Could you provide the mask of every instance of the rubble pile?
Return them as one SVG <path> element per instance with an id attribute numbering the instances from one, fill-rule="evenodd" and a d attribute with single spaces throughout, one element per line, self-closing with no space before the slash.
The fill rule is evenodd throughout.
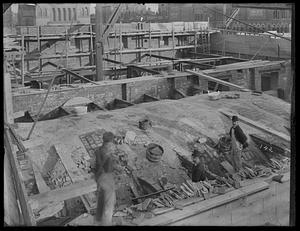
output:
<path id="1" fill-rule="evenodd" d="M 59 188 L 72 184 L 71 178 L 69 176 L 67 172 L 60 159 L 59 159 L 55 165 L 52 170 L 48 171 L 47 176 L 46 184 L 52 189 Z"/>

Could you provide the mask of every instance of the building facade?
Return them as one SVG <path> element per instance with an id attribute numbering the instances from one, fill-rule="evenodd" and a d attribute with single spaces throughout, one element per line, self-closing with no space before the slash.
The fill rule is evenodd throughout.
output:
<path id="1" fill-rule="evenodd" d="M 209 21 L 211 27 L 216 28 L 224 28 L 225 22 L 227 18 L 223 14 L 230 16 L 238 8 L 233 8 L 231 4 L 169 4 L 161 3 L 158 8 L 159 12 L 159 16 L 162 22 L 183 21 Z M 289 10 L 260 9 L 248 8 L 240 8 L 238 13 L 235 18 L 241 21 L 264 30 L 271 31 L 276 31 L 280 33 L 284 32 L 286 33 L 290 32 L 291 28 L 291 11 Z M 254 31 L 254 29 L 236 21 L 233 21 L 228 29 L 238 30 L 243 31 Z"/>
<path id="2" fill-rule="evenodd" d="M 37 5 L 29 4 L 19 4 L 18 11 L 18 26 L 35 26 L 46 25 L 67 24 L 90 24 L 90 4 L 35 4 Z"/>

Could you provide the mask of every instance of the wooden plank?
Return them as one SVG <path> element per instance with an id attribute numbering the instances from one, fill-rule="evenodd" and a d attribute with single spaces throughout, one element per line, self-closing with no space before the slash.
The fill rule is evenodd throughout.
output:
<path id="1" fill-rule="evenodd" d="M 39 193 L 43 193 L 49 191 L 50 191 L 50 187 L 48 186 L 47 185 L 43 178 L 41 174 L 41 172 L 40 172 L 38 167 L 34 161 L 30 161 L 32 162 L 32 167 L 34 172 L 35 178 L 36 183 L 39 191 Z"/>
<path id="2" fill-rule="evenodd" d="M 250 90 L 245 88 L 228 82 L 218 79 L 214 77 L 212 77 L 203 73 L 204 72 L 197 72 L 189 70 L 184 70 L 187 72 L 191 74 L 198 75 L 196 76 L 202 77 L 211 81 L 213 81 L 229 87 L 235 88 L 242 91 L 246 91 L 247 92 L 252 90 Z"/>
<path id="3" fill-rule="evenodd" d="M 238 115 L 239 121 L 240 121 L 255 128 L 263 131 L 280 138 L 284 140 L 285 141 L 290 142 L 290 137 L 285 134 L 268 127 L 263 124 L 252 120 L 240 115 Z M 229 117 L 231 117 L 236 114 L 230 112 L 224 109 L 219 109 L 218 111 L 225 115 Z"/>
<path id="4" fill-rule="evenodd" d="M 60 202 L 58 202 L 45 207 L 38 211 L 39 216 L 36 219 L 37 222 L 45 218 L 50 217 L 56 214 L 63 209 L 64 205 L 64 202 L 62 201 Z M 40 193 L 44 193 L 51 190 L 50 187 L 48 187 L 41 174 L 37 165 L 32 161 L 32 165 L 35 177 L 36 182 L 39 192 Z"/>
<path id="5" fill-rule="evenodd" d="M 31 226 L 36 224 L 33 214 L 28 202 L 28 196 L 27 196 L 25 187 L 24 183 L 20 180 L 21 178 L 20 174 L 21 170 L 18 164 L 17 163 L 16 157 L 13 152 L 12 145 L 11 147 L 12 143 L 9 135 L 9 131 L 6 127 L 4 131 L 4 136 L 5 152 L 7 155 L 9 159 L 11 165 L 13 176 L 13 180 L 16 186 L 16 193 L 18 197 L 18 200 L 20 203 L 21 208 L 22 212 L 22 216 L 24 219 L 24 225 Z"/>
<path id="6" fill-rule="evenodd" d="M 47 192 L 34 195 L 30 197 L 28 203 L 34 208 L 48 204 L 49 204 L 77 197 L 91 192 L 95 192 L 97 189 L 97 184 L 94 179 L 90 179 L 92 180 L 85 180 L 65 187 L 52 190 Z"/>
<path id="7" fill-rule="evenodd" d="M 59 156 L 69 175 L 72 180 L 72 182 L 76 182 L 80 181 L 84 179 L 81 172 L 79 170 L 71 157 L 71 153 L 70 149 L 66 149 L 68 148 L 64 145 L 62 144 L 55 144 L 54 146 L 56 150 L 56 151 Z"/>
<path id="8" fill-rule="evenodd" d="M 263 190 L 268 188 L 270 185 L 265 182 L 260 182 L 255 184 L 245 187 L 242 192 L 240 189 L 233 190 L 232 192 L 222 195 L 216 197 L 211 199 L 206 200 L 200 203 L 195 204 L 187 207 L 180 211 L 175 211 L 146 220 L 138 225 L 167 225 L 173 222 L 176 222 L 180 220 L 200 213 L 221 205 L 238 199 L 248 194 Z"/>

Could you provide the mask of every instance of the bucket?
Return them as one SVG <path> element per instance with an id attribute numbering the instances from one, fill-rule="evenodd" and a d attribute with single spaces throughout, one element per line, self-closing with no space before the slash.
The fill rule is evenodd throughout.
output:
<path id="1" fill-rule="evenodd" d="M 220 92 L 211 92 L 213 93 L 208 93 L 208 98 L 211 100 L 218 100 L 220 97 Z"/>
<path id="2" fill-rule="evenodd" d="M 76 106 L 78 107 L 74 107 L 74 111 L 76 115 L 82 115 L 87 113 L 87 106 Z"/>

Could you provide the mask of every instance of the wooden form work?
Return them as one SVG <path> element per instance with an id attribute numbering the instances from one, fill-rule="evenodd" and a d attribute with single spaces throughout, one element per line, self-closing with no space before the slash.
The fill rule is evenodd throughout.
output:
<path id="1" fill-rule="evenodd" d="M 17 161 L 12 144 L 9 131 L 6 127 L 4 130 L 4 137 L 5 153 L 8 157 L 12 170 L 13 176 L 12 174 L 12 179 L 15 185 L 17 200 L 20 207 L 19 209 L 20 209 L 22 224 L 19 225 L 23 225 L 28 226 L 36 225 L 36 221 L 35 220 L 30 206 L 28 202 L 28 198 L 25 187 L 24 183 L 22 182 L 20 174 L 21 170 L 17 162 Z"/>
<path id="2" fill-rule="evenodd" d="M 150 219 L 146 219 L 138 225 L 144 226 L 147 225 L 153 226 L 156 225 L 168 225 L 172 223 L 183 219 L 203 212 L 223 204 L 231 202 L 238 199 L 249 195 L 269 188 L 269 184 L 265 182 L 260 182 L 245 187 L 243 188 L 234 190 L 223 195 L 218 196 L 192 205 L 184 208 L 184 209 L 179 211 L 177 210 L 158 216 L 154 217 Z"/>
<path id="3" fill-rule="evenodd" d="M 27 69 L 29 69 L 29 61 L 35 60 L 39 60 L 38 69 L 42 72 L 42 61 L 45 59 L 60 59 L 62 55 L 41 55 L 41 52 L 48 47 L 56 43 L 56 41 L 64 41 L 68 43 L 68 37 L 71 36 L 80 40 L 80 44 L 83 39 L 89 39 L 90 43 L 89 50 L 90 51 L 70 54 L 69 53 L 67 48 L 64 56 L 66 60 L 66 66 L 68 63 L 68 58 L 73 58 L 77 57 L 81 64 L 81 58 L 85 56 L 90 56 L 90 64 L 94 64 L 94 48 L 93 44 L 95 35 L 92 31 L 91 25 L 80 24 L 82 25 L 75 25 L 67 29 L 64 25 L 65 34 L 59 35 L 54 35 L 42 33 L 42 29 L 40 26 L 32 27 L 36 29 L 36 34 L 31 35 L 25 34 L 21 26 L 21 32 L 23 33 L 20 38 L 17 35 L 16 39 L 21 41 L 22 53 L 21 58 L 15 61 L 21 61 L 21 72 L 22 86 L 24 86 L 25 62 L 27 62 Z M 173 27 L 172 31 L 151 31 L 151 25 L 148 31 L 126 32 L 122 31 L 120 22 L 120 28 L 119 33 L 113 32 L 108 32 L 106 37 L 114 38 L 119 37 L 119 46 L 114 42 L 114 49 L 104 52 L 107 55 L 119 55 L 120 61 L 122 61 L 122 54 L 144 53 L 149 52 L 151 58 L 151 53 L 154 52 L 173 51 L 173 58 L 175 54 L 175 50 L 195 48 L 195 45 L 187 45 L 175 46 L 175 37 L 180 38 L 180 36 L 195 36 L 200 33 L 203 33 L 203 30 L 198 30 L 175 32 Z M 141 39 L 149 38 L 149 47 L 140 49 L 123 49 L 122 42 L 122 37 L 136 37 L 142 35 Z M 170 37 L 172 38 L 172 47 L 152 48 L 151 39 L 156 39 L 160 40 L 161 36 Z M 38 44 L 37 49 L 25 55 L 24 50 L 25 44 L 28 44 L 28 48 L 30 42 L 37 42 Z M 89 32 L 80 32 L 79 29 L 84 26 L 89 26 Z M 47 41 L 46 45 L 41 46 L 41 41 Z M 209 33 L 209 30 L 205 30 L 205 33 Z M 75 33 L 77 29 L 79 31 L 76 33 Z M 67 43 L 66 47 L 68 47 Z"/>
<path id="4" fill-rule="evenodd" d="M 224 81 L 208 75 L 203 73 L 204 72 L 197 72 L 189 70 L 187 70 L 185 71 L 191 74 L 193 74 L 206 79 L 223 85 L 237 89 L 243 91 L 250 91 L 250 90 L 237 85 L 233 84 L 229 82 Z"/>

